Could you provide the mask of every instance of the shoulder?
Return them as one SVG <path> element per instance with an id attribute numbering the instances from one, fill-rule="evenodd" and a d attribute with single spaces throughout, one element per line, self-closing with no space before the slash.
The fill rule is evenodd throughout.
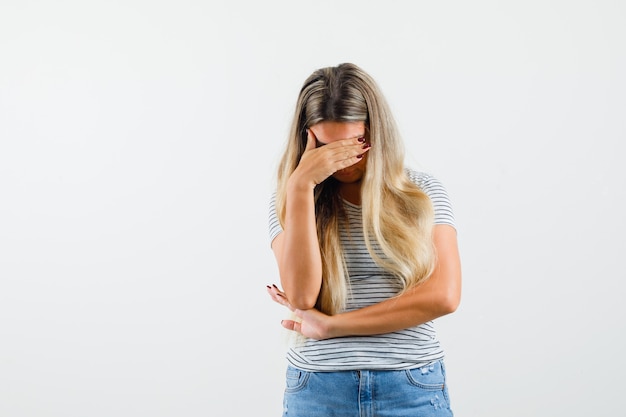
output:
<path id="1" fill-rule="evenodd" d="M 442 183 L 435 177 L 428 173 L 414 170 L 410 168 L 404 168 L 410 180 L 418 186 L 430 199 L 432 201 L 435 213 L 435 224 L 449 224 L 454 226 L 455 222 L 451 202 L 446 189 Z"/>
<path id="2" fill-rule="evenodd" d="M 409 167 L 405 167 L 405 172 L 410 179 L 414 182 L 417 183 L 424 180 L 433 177 L 430 174 L 422 171 L 418 171 L 414 169 Z"/>
<path id="3" fill-rule="evenodd" d="M 439 188 L 443 189 L 442 183 L 435 177 L 431 174 L 426 172 L 418 171 L 411 168 L 405 168 L 405 172 L 410 180 L 428 194 L 430 194 L 430 192 Z"/>

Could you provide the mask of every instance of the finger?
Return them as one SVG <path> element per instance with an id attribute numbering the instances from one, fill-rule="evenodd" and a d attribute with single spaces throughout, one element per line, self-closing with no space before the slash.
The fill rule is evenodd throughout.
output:
<path id="1" fill-rule="evenodd" d="M 279 295 L 277 294 L 275 289 L 274 289 L 268 285 L 267 287 L 267 291 L 270 296 L 274 301 L 279 302 L 279 298 L 278 300 Z"/>
<path id="2" fill-rule="evenodd" d="M 268 286 L 272 292 L 279 296 L 284 297 L 285 299 L 287 298 L 285 293 L 281 290 L 274 284 L 272 284 L 272 288 L 271 288 Z"/>
<path id="3" fill-rule="evenodd" d="M 290 303 L 286 296 L 282 291 L 278 290 L 276 286 L 270 287 L 272 286 L 267 285 L 267 290 L 272 300 L 277 303 L 287 308 L 292 311 L 295 309 L 293 307 Z"/>
<path id="4" fill-rule="evenodd" d="M 337 150 L 337 153 L 333 156 L 335 169 L 339 170 L 348 167 L 357 163 L 364 157 L 366 152 L 368 152 L 371 147 L 368 145 L 362 145 L 358 147 L 348 147 Z"/>
<path id="5" fill-rule="evenodd" d="M 273 299 L 273 300 L 282 305 L 290 309 L 291 310 L 293 310 L 292 306 L 286 298 L 280 294 L 276 294 L 275 298 L 274 296 Z"/>
<path id="6" fill-rule="evenodd" d="M 325 146 L 329 149 L 335 148 L 348 148 L 353 147 L 357 148 L 369 145 L 367 142 L 365 137 L 361 136 L 359 137 L 355 137 L 342 139 L 333 141 Z"/>
<path id="7" fill-rule="evenodd" d="M 281 297 L 281 293 L 280 295 L 276 290 L 269 286 L 267 286 L 267 291 L 273 300 L 277 301 L 278 302 Z M 284 295 L 281 299 L 285 299 Z"/>
<path id="8" fill-rule="evenodd" d="M 332 155 L 338 160 L 350 159 L 363 154 L 371 148 L 371 144 L 360 141 L 366 139 L 362 138 L 359 138 L 357 139 L 348 139 L 335 142 L 331 144 L 327 145 L 328 152 Z"/>
<path id="9" fill-rule="evenodd" d="M 278 293 L 282 293 L 285 294 L 274 284 L 270 285 L 266 285 L 266 286 L 269 292 L 270 291 Z"/>
<path id="10" fill-rule="evenodd" d="M 282 326 L 286 329 L 293 331 L 298 331 L 296 327 L 300 324 L 293 320 L 282 320 L 281 323 Z"/>

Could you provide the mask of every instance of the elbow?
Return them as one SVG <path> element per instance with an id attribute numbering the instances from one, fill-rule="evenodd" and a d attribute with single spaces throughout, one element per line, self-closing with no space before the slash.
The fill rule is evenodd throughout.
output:
<path id="1" fill-rule="evenodd" d="M 284 285 L 285 291 L 287 298 L 293 309 L 306 310 L 310 309 L 315 308 L 319 294 L 319 289 L 317 292 L 315 287 L 309 288 L 304 288 L 301 285 L 294 288 Z"/>
<path id="2" fill-rule="evenodd" d="M 288 300 L 291 305 L 294 309 L 307 310 L 314 308 L 316 306 L 321 287 L 321 272 L 319 280 L 312 276 L 303 276 L 300 274 L 287 274 L 281 275 L 281 283 Z"/>
<path id="3" fill-rule="evenodd" d="M 316 307 L 315 306 L 317 303 L 317 296 L 314 297 L 310 295 L 304 294 L 299 294 L 301 295 L 288 296 L 290 304 L 294 309 L 303 310 L 309 310 Z"/>
<path id="4" fill-rule="evenodd" d="M 295 301 L 292 301 L 291 304 L 294 309 L 303 310 L 307 310 L 315 308 L 316 303 L 317 299 L 312 299 L 308 297 L 300 297 L 295 299 Z"/>
<path id="5" fill-rule="evenodd" d="M 460 307 L 462 287 L 461 282 L 461 277 L 460 272 L 451 276 L 452 279 L 447 280 L 447 285 L 439 286 L 437 292 L 438 296 L 436 296 L 437 303 L 441 310 L 441 314 L 445 315 L 453 313 Z"/>
<path id="6" fill-rule="evenodd" d="M 454 313 L 458 308 L 460 304 L 461 298 L 460 291 L 446 291 L 445 293 L 441 294 L 437 303 L 440 309 L 440 313 L 443 315 Z"/>

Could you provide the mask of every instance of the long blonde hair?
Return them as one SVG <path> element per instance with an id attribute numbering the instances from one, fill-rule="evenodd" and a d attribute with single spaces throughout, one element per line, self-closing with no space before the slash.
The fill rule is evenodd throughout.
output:
<path id="1" fill-rule="evenodd" d="M 432 203 L 426 194 L 408 178 L 404 168 L 404 148 L 389 107 L 376 82 L 355 64 L 345 63 L 337 66 L 319 69 L 308 77 L 300 91 L 286 147 L 278 167 L 276 205 L 279 221 L 284 225 L 287 180 L 296 168 L 305 149 L 307 139 L 306 129 L 322 121 L 349 122 L 364 121 L 371 147 L 368 153 L 367 166 L 362 180 L 361 197 L 364 236 L 368 251 L 377 263 L 398 278 L 405 290 L 425 281 L 433 271 L 435 254 L 432 242 L 433 214 Z M 322 259 L 322 285 L 316 308 L 328 314 L 334 314 L 344 309 L 349 289 L 345 261 L 339 238 L 339 225 L 344 218 L 343 203 L 338 191 L 339 184 L 332 176 L 315 187 L 315 206 L 317 231 Z"/>

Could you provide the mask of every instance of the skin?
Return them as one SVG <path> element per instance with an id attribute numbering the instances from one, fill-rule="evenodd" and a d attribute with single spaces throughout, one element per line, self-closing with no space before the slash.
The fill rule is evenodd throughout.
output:
<path id="1" fill-rule="evenodd" d="M 448 225 L 436 225 L 432 234 L 437 257 L 434 273 L 427 281 L 392 298 L 365 308 L 329 316 L 313 308 L 320 290 L 322 279 L 321 257 L 316 232 L 313 201 L 313 187 L 332 174 L 341 184 L 339 191 L 344 199 L 359 205 L 361 180 L 367 166 L 367 146 L 357 140 L 365 135 L 365 127 L 363 123 L 322 122 L 310 127 L 307 146 L 299 165 L 288 180 L 287 199 L 287 213 L 284 230 L 271 243 L 279 268 L 282 290 L 275 285 L 266 288 L 273 300 L 294 312 L 298 320 L 282 320 L 283 327 L 300 333 L 307 337 L 320 340 L 334 337 L 382 334 L 415 326 L 453 312 L 459 307 L 461 292 L 461 269 L 456 230 Z"/>
<path id="2" fill-rule="evenodd" d="M 365 124 L 362 122 L 349 123 L 331 122 L 321 122 L 311 127 L 310 131 L 312 132 L 316 139 L 317 147 L 325 146 L 341 140 L 341 138 L 363 138 L 365 141 Z M 367 153 L 362 153 L 363 157 L 357 160 L 354 164 L 333 173 L 332 176 L 340 182 L 340 189 L 339 191 L 343 198 L 355 204 L 360 204 L 360 193 L 361 181 L 364 175 L 367 163 Z M 369 150 L 368 146 L 365 150 Z"/>
<path id="3" fill-rule="evenodd" d="M 366 154 L 369 149 L 361 139 L 365 132 L 364 122 L 352 123 L 322 122 L 311 127 L 308 131 L 308 138 L 305 150 L 297 167 L 291 175 L 287 183 L 286 215 L 284 220 L 283 231 L 272 241 L 272 248 L 276 258 L 281 280 L 281 285 L 293 307 L 304 310 L 311 309 L 315 305 L 322 283 L 322 263 L 316 229 L 313 188 L 333 174 L 341 182 L 340 193 L 348 198 L 353 194 L 355 189 L 360 190 L 360 180 L 366 164 Z"/>

